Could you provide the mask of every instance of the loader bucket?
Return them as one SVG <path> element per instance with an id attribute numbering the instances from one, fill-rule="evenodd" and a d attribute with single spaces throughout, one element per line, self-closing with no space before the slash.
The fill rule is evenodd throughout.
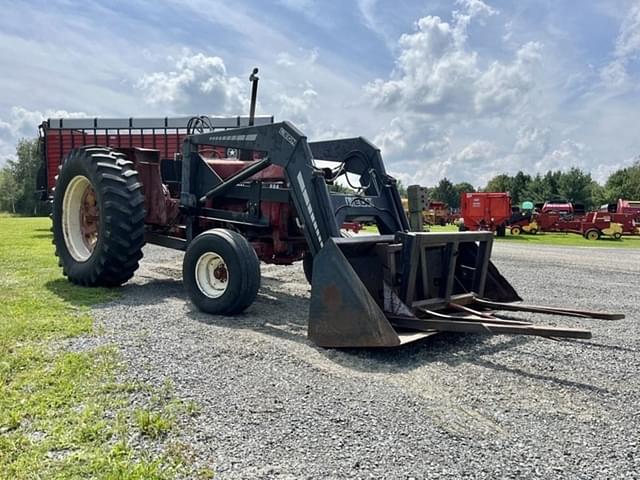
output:
<path id="1" fill-rule="evenodd" d="M 329 239 L 314 258 L 308 330 L 308 337 L 321 347 L 394 347 L 432 335 L 440 331 L 492 334 L 519 334 L 557 337 L 590 338 L 589 330 L 534 326 L 530 321 L 511 318 L 495 313 L 503 310 L 532 312 L 614 320 L 622 317 L 617 314 L 516 304 L 510 303 L 521 300 L 515 290 L 490 261 L 493 236 L 490 232 L 433 233 L 399 232 L 395 235 L 363 236 Z"/>
<path id="2" fill-rule="evenodd" d="M 426 337 L 428 333 L 421 332 L 402 335 L 395 331 L 375 297 L 367 288 L 365 282 L 375 289 L 382 274 L 381 264 L 371 257 L 372 262 L 363 262 L 369 255 L 353 256 L 349 258 L 357 265 L 358 273 L 334 240 L 329 240 L 314 259 L 308 335 L 313 342 L 322 347 L 394 347 L 413 340 Z M 361 253 L 370 253 L 372 245 L 364 238 L 359 244 Z M 354 241 L 361 238 L 350 239 L 349 252 L 353 252 Z"/>

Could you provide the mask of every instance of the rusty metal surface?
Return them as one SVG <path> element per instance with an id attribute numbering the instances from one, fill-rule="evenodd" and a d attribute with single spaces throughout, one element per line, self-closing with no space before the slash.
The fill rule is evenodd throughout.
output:
<path id="1" fill-rule="evenodd" d="M 333 240 L 329 240 L 314 259 L 312 288 L 309 315 L 308 336 L 317 345 L 325 347 L 391 347 L 401 345 L 401 340 L 382 311 L 340 249 Z M 415 340 L 422 337 L 416 336 Z"/>
<path id="2" fill-rule="evenodd" d="M 135 168 L 138 172 L 140 182 L 143 184 L 145 213 L 145 223 L 163 226 L 167 226 L 173 224 L 179 214 L 178 200 L 171 198 L 168 189 L 162 182 L 160 168 L 160 150 L 139 148 L 133 148 L 131 149 L 122 149 L 135 162 Z"/>
<path id="3" fill-rule="evenodd" d="M 567 308 L 544 306 L 521 304 L 508 304 L 497 302 L 488 301 L 484 299 L 475 299 L 477 304 L 486 308 L 493 308 L 499 310 L 514 311 L 518 311 L 536 313 L 553 314 L 557 315 L 608 320 L 620 320 L 625 318 L 625 315 L 620 313 L 614 313 Z"/>
<path id="4" fill-rule="evenodd" d="M 570 328 L 530 325 L 518 325 L 503 323 L 497 321 L 485 320 L 481 322 L 476 322 L 457 317 L 441 318 L 443 316 L 438 314 L 438 318 L 418 319 L 412 318 L 394 317 L 392 320 L 393 325 L 400 328 L 409 328 L 417 330 L 435 330 L 445 332 L 471 333 L 488 335 L 507 334 L 530 335 L 548 337 L 553 337 L 591 339 L 591 332 L 587 330 Z"/>

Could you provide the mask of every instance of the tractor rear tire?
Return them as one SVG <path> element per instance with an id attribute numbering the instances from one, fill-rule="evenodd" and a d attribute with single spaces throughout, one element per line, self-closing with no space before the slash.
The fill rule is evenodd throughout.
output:
<path id="1" fill-rule="evenodd" d="M 236 232 L 224 229 L 211 229 L 200 234 L 191 242 L 186 251 L 183 262 L 183 282 L 190 299 L 199 310 L 210 314 L 233 315 L 241 312 L 253 303 L 256 298 L 260 285 L 260 262 L 254 249 L 243 236 Z"/>
<path id="2" fill-rule="evenodd" d="M 504 237 L 506 234 L 506 227 L 503 225 L 496 227 L 496 235 L 499 237 Z"/>
<path id="3" fill-rule="evenodd" d="M 588 240 L 598 240 L 600 237 L 600 231 L 596 229 L 590 229 L 585 232 L 584 237 Z"/>
<path id="4" fill-rule="evenodd" d="M 120 286 L 132 277 L 138 267 L 144 243 L 144 199 L 142 188 L 132 162 L 127 160 L 125 155 L 108 148 L 89 146 L 71 151 L 60 168 L 56 181 L 52 210 L 52 228 L 55 251 L 64 274 L 71 282 L 85 286 Z"/>

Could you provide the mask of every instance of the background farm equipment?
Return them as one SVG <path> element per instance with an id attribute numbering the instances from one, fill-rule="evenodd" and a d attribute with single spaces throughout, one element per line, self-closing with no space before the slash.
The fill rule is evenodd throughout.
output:
<path id="1" fill-rule="evenodd" d="M 605 204 L 598 210 L 612 213 L 625 214 L 633 216 L 637 222 L 640 222 L 640 200 L 634 201 L 632 200 L 618 199 L 618 202 L 614 204 Z"/>
<path id="2" fill-rule="evenodd" d="M 423 231 L 425 226 L 433 226 L 435 225 L 444 226 L 451 222 L 452 218 L 449 207 L 446 203 L 439 201 L 430 199 L 428 189 L 417 185 L 410 185 L 407 189 L 407 193 L 406 210 L 408 214 L 410 227 L 414 231 Z"/>
<path id="3" fill-rule="evenodd" d="M 498 236 L 504 236 L 507 224 L 512 215 L 510 194 L 502 192 L 481 192 L 465 193 L 463 192 L 460 197 L 461 213 L 461 224 L 459 229 L 473 231 L 489 231 L 496 232 Z"/>
<path id="4" fill-rule="evenodd" d="M 495 312 L 517 310 L 611 319 L 620 315 L 512 304 L 521 298 L 490 261 L 493 238 L 491 231 L 438 234 L 410 232 L 395 180 L 386 173 L 379 150 L 362 137 L 311 142 L 289 122 L 273 123 L 273 118 L 252 116 L 231 118 L 91 119 L 51 119 L 41 125 L 44 189 L 53 195 L 53 239 L 63 272 L 72 282 L 87 286 L 119 286 L 133 277 L 145 242 L 184 251 L 183 282 L 193 303 L 206 313 L 230 315 L 240 313 L 255 301 L 260 283 L 260 261 L 285 265 L 302 259 L 305 273 L 312 283 L 308 331 L 311 340 L 323 347 L 372 347 L 395 346 L 443 331 L 526 334 L 547 336 L 589 338 L 587 330 L 537 326 Z M 351 223 L 374 223 L 381 234 L 344 238 L 340 226 Z M 329 187 L 348 175 L 357 180 L 356 192 L 347 194 L 331 191 Z M 253 73 L 252 113 L 257 78 Z"/>
<path id="5" fill-rule="evenodd" d="M 591 212 L 578 214 L 571 203 L 556 204 L 545 204 L 542 212 L 531 212 L 527 211 L 514 213 L 509 222 L 509 227 L 512 235 L 520 235 L 521 233 L 554 232 L 579 234 L 590 240 L 596 240 L 604 236 L 620 239 L 623 234 L 635 234 L 637 227 L 632 215 L 626 214 L 617 214 L 606 212 Z"/>

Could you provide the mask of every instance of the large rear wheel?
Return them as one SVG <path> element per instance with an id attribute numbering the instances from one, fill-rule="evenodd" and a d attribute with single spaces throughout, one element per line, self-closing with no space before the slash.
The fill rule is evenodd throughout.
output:
<path id="1" fill-rule="evenodd" d="M 138 267 L 138 262 L 142 255 L 141 249 L 144 244 L 144 199 L 137 173 L 133 168 L 133 162 L 127 160 L 124 154 L 103 147 L 85 147 L 71 151 L 60 168 L 55 187 L 52 214 L 53 241 L 63 274 L 72 282 L 87 286 L 119 286 L 131 278 Z"/>
<path id="2" fill-rule="evenodd" d="M 260 263 L 255 251 L 243 236 L 236 232 L 224 229 L 211 229 L 200 234 L 192 241 L 187 249 L 183 262 L 183 282 L 190 298 L 197 308 L 205 312 L 214 314 L 231 315 L 242 312 L 255 301 L 260 285 Z"/>

